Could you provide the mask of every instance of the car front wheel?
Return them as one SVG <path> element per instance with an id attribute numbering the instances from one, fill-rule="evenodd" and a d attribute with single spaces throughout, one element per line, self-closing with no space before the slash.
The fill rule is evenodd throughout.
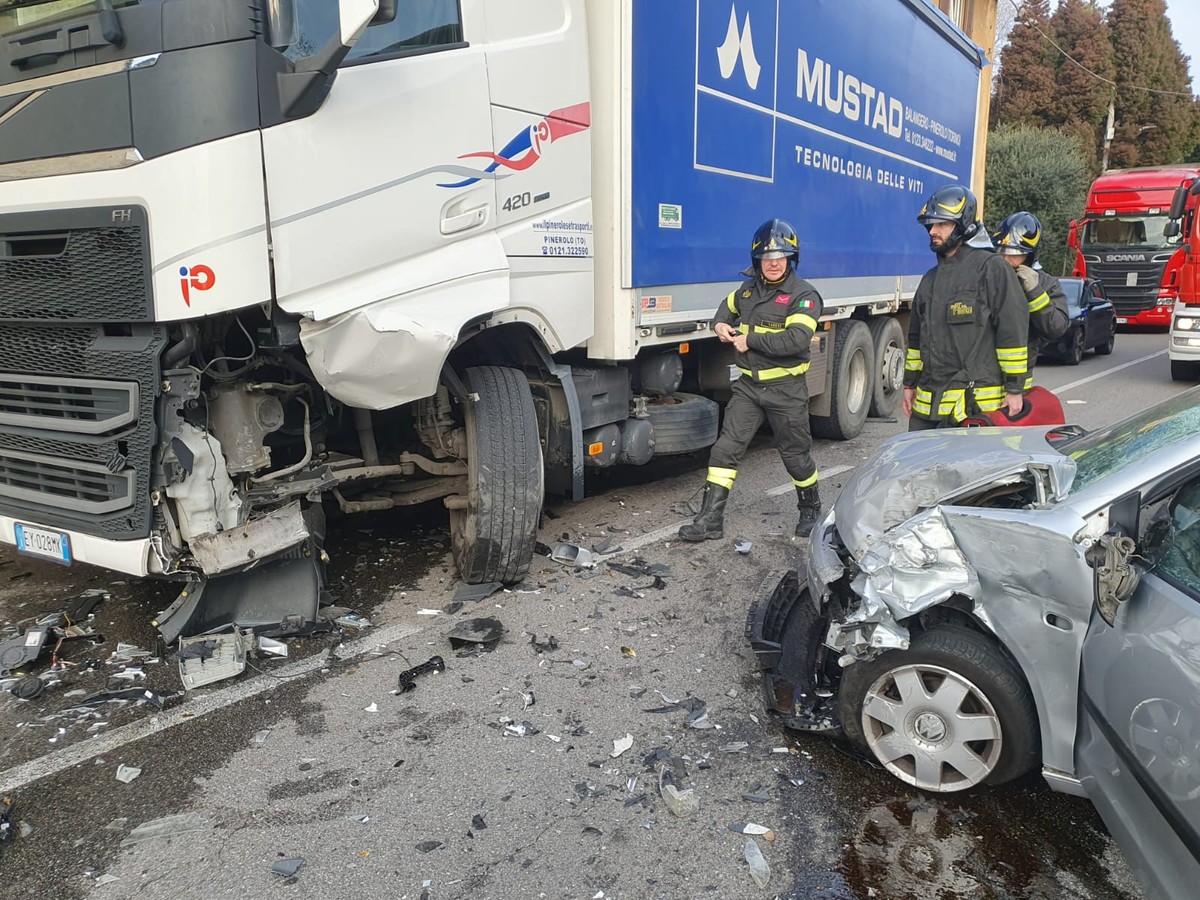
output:
<path id="1" fill-rule="evenodd" d="M 848 666 L 840 690 L 840 715 L 847 738 L 861 751 L 872 756 L 898 779 L 922 789 L 940 793 L 962 791 L 983 783 L 1000 784 L 1026 774 L 1038 761 L 1040 743 L 1035 705 L 1020 671 L 989 638 L 964 627 L 945 626 L 915 634 L 908 650 L 891 650 L 869 661 Z"/>

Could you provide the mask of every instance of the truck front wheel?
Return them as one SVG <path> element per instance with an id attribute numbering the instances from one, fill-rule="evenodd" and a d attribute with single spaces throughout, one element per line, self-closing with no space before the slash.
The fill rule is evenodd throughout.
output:
<path id="1" fill-rule="evenodd" d="M 479 398 L 464 405 L 469 489 L 465 504 L 451 505 L 451 533 L 454 556 L 462 580 L 467 583 L 518 582 L 527 575 L 531 563 L 544 493 L 542 457 L 536 413 L 527 377 L 517 369 L 484 365 L 465 370 L 466 386 Z"/>
<path id="2" fill-rule="evenodd" d="M 870 409 L 870 415 L 880 418 L 892 418 L 896 416 L 902 395 L 905 358 L 905 337 L 898 321 L 890 315 L 871 319 L 869 326 L 874 350 L 875 372 Z"/>

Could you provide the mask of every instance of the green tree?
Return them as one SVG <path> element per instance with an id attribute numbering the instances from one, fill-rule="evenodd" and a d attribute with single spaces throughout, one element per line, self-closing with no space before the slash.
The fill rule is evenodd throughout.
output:
<path id="1" fill-rule="evenodd" d="M 1098 169 L 1103 129 L 1107 119 L 1108 104 L 1113 94 L 1113 86 L 1102 79 L 1114 80 L 1116 70 L 1113 48 L 1103 11 L 1095 0 L 1061 0 L 1052 17 L 1051 26 L 1055 42 L 1071 56 L 1057 54 L 1055 82 L 1056 88 L 1049 119 L 1044 123 L 1058 127 L 1077 137 L 1086 158 L 1093 168 Z"/>
<path id="2" fill-rule="evenodd" d="M 1057 53 L 1045 40 L 1040 32 L 1050 33 L 1049 0 L 1023 0 L 1001 56 L 1000 71 L 993 83 L 990 123 L 992 127 L 999 125 L 1045 124 L 1052 112 L 1055 94 L 1055 70 Z"/>
<path id="3" fill-rule="evenodd" d="M 1185 159 L 1200 138 L 1197 105 L 1192 97 L 1186 58 L 1173 38 L 1164 0 L 1113 0 L 1107 17 L 1116 63 L 1116 128 L 1110 151 L 1109 166 L 1116 167 L 1173 163 Z"/>
<path id="4" fill-rule="evenodd" d="M 1011 213 L 1024 210 L 1034 213 L 1042 223 L 1043 235 L 1039 259 L 1046 270 L 1056 275 L 1064 273 L 1067 258 L 1066 236 L 1069 221 L 1082 213 L 1092 174 L 1075 137 L 1058 129 L 1001 125 L 990 134 L 987 149 L 985 194 L 987 202 L 987 220 L 994 226 Z"/>

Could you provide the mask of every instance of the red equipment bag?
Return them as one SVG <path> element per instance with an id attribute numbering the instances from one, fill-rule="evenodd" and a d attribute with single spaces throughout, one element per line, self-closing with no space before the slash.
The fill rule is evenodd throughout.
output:
<path id="1" fill-rule="evenodd" d="M 1015 416 L 1010 418 L 1006 410 L 1002 408 L 994 412 L 969 417 L 961 424 L 965 427 L 1005 426 L 1003 427 L 1058 425 L 1066 424 L 1062 405 L 1057 396 L 1044 387 L 1035 386 L 1024 394 L 1023 409 Z"/>

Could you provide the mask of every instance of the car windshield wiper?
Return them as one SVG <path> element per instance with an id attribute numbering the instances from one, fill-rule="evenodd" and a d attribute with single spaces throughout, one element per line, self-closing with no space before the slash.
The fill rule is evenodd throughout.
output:
<path id="1" fill-rule="evenodd" d="M 41 40 L 23 43 L 18 40 L 10 41 L 28 52 L 12 58 L 10 64 L 16 67 L 26 67 L 51 62 L 70 52 L 107 45 L 119 46 L 124 43 L 125 36 L 112 0 L 93 0 L 98 12 L 100 35 L 105 44 L 89 44 L 85 46 L 74 46 L 63 36 L 61 28 L 56 29 L 52 35 Z M 0 10 L 24 8 L 42 5 L 53 0 L 0 0 Z"/>

